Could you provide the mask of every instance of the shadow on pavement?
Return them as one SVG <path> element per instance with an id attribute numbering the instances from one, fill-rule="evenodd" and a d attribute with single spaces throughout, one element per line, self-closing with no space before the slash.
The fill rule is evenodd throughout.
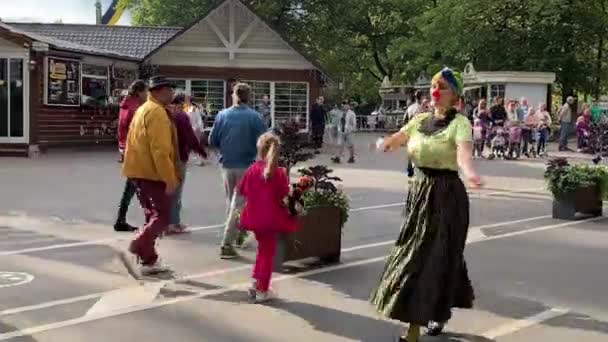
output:
<path id="1" fill-rule="evenodd" d="M 0 321 L 0 334 L 8 333 L 17 331 L 20 330 L 16 327 L 10 324 Z M 35 342 L 39 341 L 31 336 L 22 336 L 24 337 L 20 337 L 11 339 L 11 341 L 18 342 Z"/>
<path id="2" fill-rule="evenodd" d="M 600 332 L 598 333 L 608 334 L 608 322 L 602 321 L 597 320 L 587 315 L 576 313 L 569 313 L 564 315 L 548 321 L 543 324 L 545 325 L 552 326 L 569 328 L 582 330 Z"/>
<path id="3" fill-rule="evenodd" d="M 429 341 L 444 342 L 495 342 L 495 340 L 486 338 L 481 336 L 469 334 L 446 333 L 442 335 L 431 340 L 430 338 L 425 339 L 421 337 L 421 342 Z"/>
<path id="4" fill-rule="evenodd" d="M 295 301 L 278 301 L 271 305 L 272 307 L 286 312 L 299 317 L 305 320 L 318 331 L 359 341 L 373 342 L 388 341 L 393 341 L 402 328 L 399 324 L 341 311 L 312 304 Z"/>

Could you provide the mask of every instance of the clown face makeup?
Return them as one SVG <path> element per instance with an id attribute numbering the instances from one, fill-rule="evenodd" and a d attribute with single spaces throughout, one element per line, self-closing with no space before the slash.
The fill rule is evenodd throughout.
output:
<path id="1" fill-rule="evenodd" d="M 453 106 L 457 103 L 458 98 L 449 85 L 443 78 L 439 78 L 432 83 L 431 91 L 431 95 L 435 104 L 435 107 L 442 108 L 448 108 Z"/>

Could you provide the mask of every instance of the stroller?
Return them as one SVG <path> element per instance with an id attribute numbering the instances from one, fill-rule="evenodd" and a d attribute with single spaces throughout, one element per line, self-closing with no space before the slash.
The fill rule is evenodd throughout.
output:
<path id="1" fill-rule="evenodd" d="M 502 127 L 497 127 L 494 134 L 493 138 L 491 140 L 491 153 L 488 157 L 489 160 L 492 160 L 496 158 L 500 158 L 505 159 L 507 150 L 507 138 L 504 131 Z"/>
<path id="2" fill-rule="evenodd" d="M 521 126 L 517 123 L 513 123 L 508 129 L 508 148 L 507 159 L 519 159 L 521 155 L 522 135 L 522 130 Z"/>
<path id="3" fill-rule="evenodd" d="M 540 133 L 537 128 L 532 128 L 530 131 L 529 140 L 527 148 L 528 149 L 524 152 L 528 158 L 537 158 L 538 156 L 538 145 L 540 138 Z"/>

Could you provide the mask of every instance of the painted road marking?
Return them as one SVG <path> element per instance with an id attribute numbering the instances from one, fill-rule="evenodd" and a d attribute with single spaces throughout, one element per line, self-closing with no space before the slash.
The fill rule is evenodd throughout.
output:
<path id="1" fill-rule="evenodd" d="M 87 246 L 104 245 L 112 243 L 129 241 L 129 238 L 111 238 L 107 239 L 74 242 L 68 243 L 51 245 L 42 247 L 37 247 L 8 251 L 0 251 L 0 257 L 5 256 L 41 252 L 59 249 L 80 247 Z M 382 204 L 378 205 L 351 209 L 350 212 L 355 213 L 363 211 L 399 207 L 405 205 L 405 202 L 400 202 L 396 203 Z M 212 230 L 225 227 L 224 223 L 220 224 L 216 224 L 208 226 L 196 227 L 191 227 L 190 231 L 194 232 Z M 492 197 L 485 194 L 481 194 L 478 192 L 474 193 L 469 193 L 476 196 L 471 199 L 484 198 Z M 527 189 L 525 190 L 505 190 L 505 192 L 509 193 L 525 192 L 531 189 Z M 505 198 L 500 198 L 503 200 L 508 200 Z M 497 194 L 503 192 L 496 192 Z"/>
<path id="2" fill-rule="evenodd" d="M 490 224 L 482 225 L 469 228 L 469 235 L 467 240 L 475 240 L 488 238 L 480 231 L 481 229 L 498 227 L 515 224 L 528 222 L 538 220 L 544 219 L 551 218 L 551 215 L 544 215 L 542 216 L 532 217 L 528 218 L 510 221 L 501 222 Z M 342 252 L 348 252 L 357 250 L 362 249 L 385 246 L 394 244 L 396 240 L 391 240 L 369 244 L 342 249 Z M 476 232 L 479 230 L 479 233 Z"/>
<path id="3" fill-rule="evenodd" d="M 22 285 L 32 282 L 34 280 L 34 276 L 30 274 L 22 272 L 14 272 L 0 271 L 0 288 L 4 288 Z"/>
<path id="4" fill-rule="evenodd" d="M 219 289 L 201 291 L 194 294 L 170 299 L 160 300 L 146 305 L 142 305 L 128 308 L 122 308 L 114 311 L 101 313 L 58 322 L 51 323 L 0 334 L 0 341 L 2 341 L 14 338 L 28 336 L 44 332 L 78 325 L 99 320 L 152 309 L 189 301 L 209 296 L 223 294 L 235 290 L 244 289 L 250 286 L 250 281 L 232 285 Z M 319 274 L 322 274 L 349 268 L 376 263 L 384 261 L 387 255 L 380 257 L 365 259 L 308 271 L 290 275 L 281 275 L 273 279 L 276 282 L 292 279 L 297 279 Z M 568 222 L 562 224 L 546 226 L 543 230 L 553 229 L 561 227 L 572 226 L 599 220 L 604 218 L 600 217 L 583 220 Z M 513 234 L 504 234 L 489 238 L 472 241 L 467 241 L 468 244 L 481 242 L 514 236 Z M 537 227 L 536 229 L 525 230 L 531 233 L 539 231 Z"/>
<path id="5" fill-rule="evenodd" d="M 114 291 L 100 298 L 87 312 L 84 316 L 93 316 L 120 309 L 144 305 L 152 303 L 157 297 L 164 285 L 157 283 L 144 283 L 143 286 L 124 288 Z"/>
<path id="6" fill-rule="evenodd" d="M 564 308 L 552 308 L 538 314 L 525 318 L 519 320 L 515 320 L 511 322 L 492 329 L 482 334 L 483 337 L 494 340 L 499 337 L 512 334 L 516 332 L 533 326 L 566 314 L 571 310 Z"/>
<path id="7" fill-rule="evenodd" d="M 0 311 L 0 317 L 3 316 L 32 311 L 63 305 L 94 299 L 110 294 L 116 290 L 111 290 L 109 291 L 103 292 L 48 302 L 27 306 L 9 309 Z M 205 272 L 198 274 L 188 275 L 182 278 L 184 280 L 188 280 L 199 279 L 250 269 L 251 265 L 246 265 L 235 267 Z M 546 218 L 548 216 L 540 216 L 538 217 L 534 217 L 512 221 L 507 221 L 472 227 L 469 230 L 476 230 L 484 228 L 504 226 L 514 224 Z M 378 247 L 394 244 L 395 240 L 393 240 L 376 243 L 368 244 L 345 248 L 341 250 L 344 254 L 353 251 Z M 173 284 L 175 281 L 167 280 L 162 282 L 163 285 Z"/>

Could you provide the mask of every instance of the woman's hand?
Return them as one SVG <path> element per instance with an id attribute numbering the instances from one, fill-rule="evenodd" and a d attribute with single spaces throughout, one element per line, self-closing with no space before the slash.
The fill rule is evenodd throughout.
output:
<path id="1" fill-rule="evenodd" d="M 477 174 L 473 173 L 474 174 L 466 175 L 466 180 L 468 187 L 475 189 L 477 189 L 481 188 L 483 184 L 480 177 Z"/>
<path id="2" fill-rule="evenodd" d="M 474 169 L 472 159 L 472 142 L 462 142 L 458 144 L 457 153 L 457 160 L 460 167 L 464 174 L 467 185 L 472 188 L 477 189 L 481 187 L 482 183 L 481 178 L 477 174 Z"/>
<path id="3" fill-rule="evenodd" d="M 382 151 L 387 152 L 391 152 L 396 150 L 407 143 L 408 138 L 406 134 L 402 132 L 397 132 L 389 137 L 385 138 L 383 143 L 379 147 Z"/>

